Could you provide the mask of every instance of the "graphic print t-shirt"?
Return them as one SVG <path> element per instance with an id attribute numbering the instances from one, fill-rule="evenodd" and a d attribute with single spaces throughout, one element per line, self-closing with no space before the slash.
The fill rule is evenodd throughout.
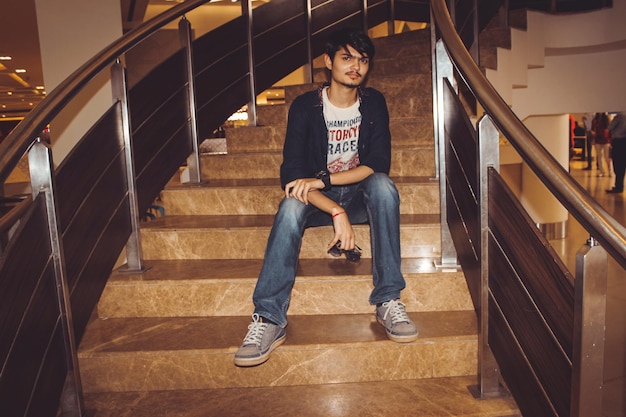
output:
<path id="1" fill-rule="evenodd" d="M 328 150 L 327 165 L 329 173 L 334 173 L 343 171 L 357 167 L 360 164 L 358 152 L 358 143 L 361 121 L 361 117 L 358 99 L 352 106 L 345 108 L 340 108 L 333 105 L 328 98 L 327 91 L 327 87 L 323 91 L 323 98 L 324 116 L 328 132 Z"/>

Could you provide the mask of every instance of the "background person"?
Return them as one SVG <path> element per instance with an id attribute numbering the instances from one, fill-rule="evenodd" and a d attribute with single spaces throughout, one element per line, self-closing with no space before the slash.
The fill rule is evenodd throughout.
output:
<path id="1" fill-rule="evenodd" d="M 611 144 L 613 164 L 615 176 L 615 184 L 613 188 L 606 190 L 607 193 L 622 193 L 624 188 L 624 178 L 626 171 L 626 112 L 620 112 L 612 119 L 608 126 L 611 136 Z"/>

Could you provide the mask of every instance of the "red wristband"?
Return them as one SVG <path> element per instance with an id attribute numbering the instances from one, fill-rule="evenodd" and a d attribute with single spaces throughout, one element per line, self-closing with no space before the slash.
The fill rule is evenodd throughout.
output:
<path id="1" fill-rule="evenodd" d="M 341 211 L 343 212 L 339 212 L 332 215 L 332 217 L 333 219 L 338 216 L 342 214 L 345 214 L 345 211 Z"/>

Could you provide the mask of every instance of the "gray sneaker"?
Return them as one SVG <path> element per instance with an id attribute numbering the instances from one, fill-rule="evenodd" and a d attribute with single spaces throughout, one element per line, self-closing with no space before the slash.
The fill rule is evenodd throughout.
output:
<path id="1" fill-rule="evenodd" d="M 418 330 L 407 314 L 405 309 L 405 305 L 397 299 L 382 303 L 382 305 L 376 308 L 376 317 L 378 322 L 384 326 L 389 339 L 396 342 L 403 343 L 415 341 L 418 335 Z"/>
<path id="2" fill-rule="evenodd" d="M 286 330 L 274 324 L 268 323 L 263 323 L 259 315 L 255 313 L 252 315 L 253 321 L 248 327 L 248 332 L 241 347 L 236 352 L 234 360 L 235 365 L 243 367 L 248 367 L 261 364 L 268 360 L 271 353 L 274 349 L 282 344 L 286 338 Z"/>

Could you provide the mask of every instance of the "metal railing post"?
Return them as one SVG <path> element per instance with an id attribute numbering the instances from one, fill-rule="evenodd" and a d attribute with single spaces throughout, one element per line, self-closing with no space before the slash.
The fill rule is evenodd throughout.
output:
<path id="1" fill-rule="evenodd" d="M 388 36 L 394 35 L 395 33 L 395 0 L 391 0 L 389 1 L 390 9 L 390 19 L 388 22 Z"/>
<path id="2" fill-rule="evenodd" d="M 447 194 L 445 152 L 446 154 L 445 139 L 443 90 L 444 86 L 444 78 L 448 79 L 456 89 L 452 64 L 442 41 L 436 41 L 435 54 L 436 85 L 434 91 L 435 96 L 433 100 L 437 107 L 433 109 L 435 114 L 435 124 L 437 144 L 436 147 L 438 166 L 440 193 L 441 245 L 441 259 L 439 267 L 458 267 L 456 250 L 453 243 L 447 220 Z"/>
<path id="3" fill-rule="evenodd" d="M 59 228 L 57 208 L 54 193 L 54 170 L 51 149 L 38 138 L 28 152 L 28 157 L 33 201 L 39 194 L 44 193 L 45 204 L 48 223 L 49 238 L 53 263 L 57 302 L 64 339 L 67 373 L 61 399 L 61 416 L 66 417 L 84 417 L 84 409 L 82 385 L 79 369 L 77 352 L 70 300 L 70 291 L 67 277 L 61 232 Z"/>
<path id="4" fill-rule="evenodd" d="M 367 34 L 368 32 L 368 0 L 362 0 L 361 4 L 362 24 L 362 28 L 363 32 Z"/>
<path id="5" fill-rule="evenodd" d="M 481 240 L 481 257 L 480 262 L 481 278 L 480 305 L 478 309 L 479 330 L 478 363 L 478 390 L 473 394 L 479 398 L 491 398 L 502 395 L 499 379 L 498 365 L 488 344 L 489 314 L 489 250 L 489 187 L 488 174 L 489 168 L 494 168 L 499 171 L 499 134 L 492 121 L 488 116 L 484 116 L 477 124 L 479 156 L 479 180 L 480 188 L 479 193 Z"/>
<path id="6" fill-rule="evenodd" d="M 435 175 L 433 180 L 439 180 L 439 143 L 438 108 L 439 93 L 438 89 L 437 66 L 437 31 L 432 9 L 430 11 L 430 28 L 431 62 L 431 69 L 432 86 L 433 124 L 434 148 Z"/>
<path id="7" fill-rule="evenodd" d="M 307 63 L 305 66 L 305 79 L 309 83 L 314 83 L 314 72 L 312 50 L 311 28 L 312 12 L 311 0 L 306 0 L 305 6 L 306 8 L 305 12 L 306 16 L 306 34 L 307 56 Z"/>
<path id="8" fill-rule="evenodd" d="M 253 30 L 252 0 L 242 0 L 242 13 L 246 20 L 246 25 L 248 48 L 249 81 L 250 94 L 251 96 L 247 111 L 248 117 L 248 125 L 253 126 L 257 126 L 256 86 L 254 56 L 253 41 L 254 41 Z"/>
<path id="9" fill-rule="evenodd" d="M 198 132 L 196 106 L 195 85 L 193 66 L 192 34 L 190 22 L 184 16 L 179 22 L 179 33 L 181 45 L 186 52 L 186 60 L 185 60 L 187 76 L 188 103 L 189 125 L 189 131 L 193 152 L 187 159 L 187 168 L 188 182 L 194 184 L 198 184 L 202 182 Z"/>
<path id="10" fill-rule="evenodd" d="M 137 272 L 145 269 L 143 264 L 140 234 L 140 219 L 136 186 L 134 160 L 132 145 L 132 135 L 130 121 L 130 112 L 128 100 L 126 72 L 119 59 L 111 68 L 111 81 L 114 101 L 118 101 L 121 106 L 121 136 L 120 141 L 123 143 L 125 152 L 125 162 L 129 204 L 129 213 L 131 225 L 131 233 L 126 246 L 126 254 L 127 260 L 125 272 Z"/>
<path id="11" fill-rule="evenodd" d="M 591 237 L 579 250 L 576 255 L 576 264 L 574 318 L 574 334 L 572 370 L 571 417 L 600 416 L 602 409 L 602 399 L 605 335 L 606 303 L 608 260 L 607 252 Z"/>
<path id="12" fill-rule="evenodd" d="M 479 56 L 480 45 L 479 44 L 479 19 L 478 0 L 473 0 L 473 7 L 472 5 L 473 13 L 472 25 L 473 41 L 470 49 L 470 53 L 476 63 L 479 64 L 480 59 Z"/>

